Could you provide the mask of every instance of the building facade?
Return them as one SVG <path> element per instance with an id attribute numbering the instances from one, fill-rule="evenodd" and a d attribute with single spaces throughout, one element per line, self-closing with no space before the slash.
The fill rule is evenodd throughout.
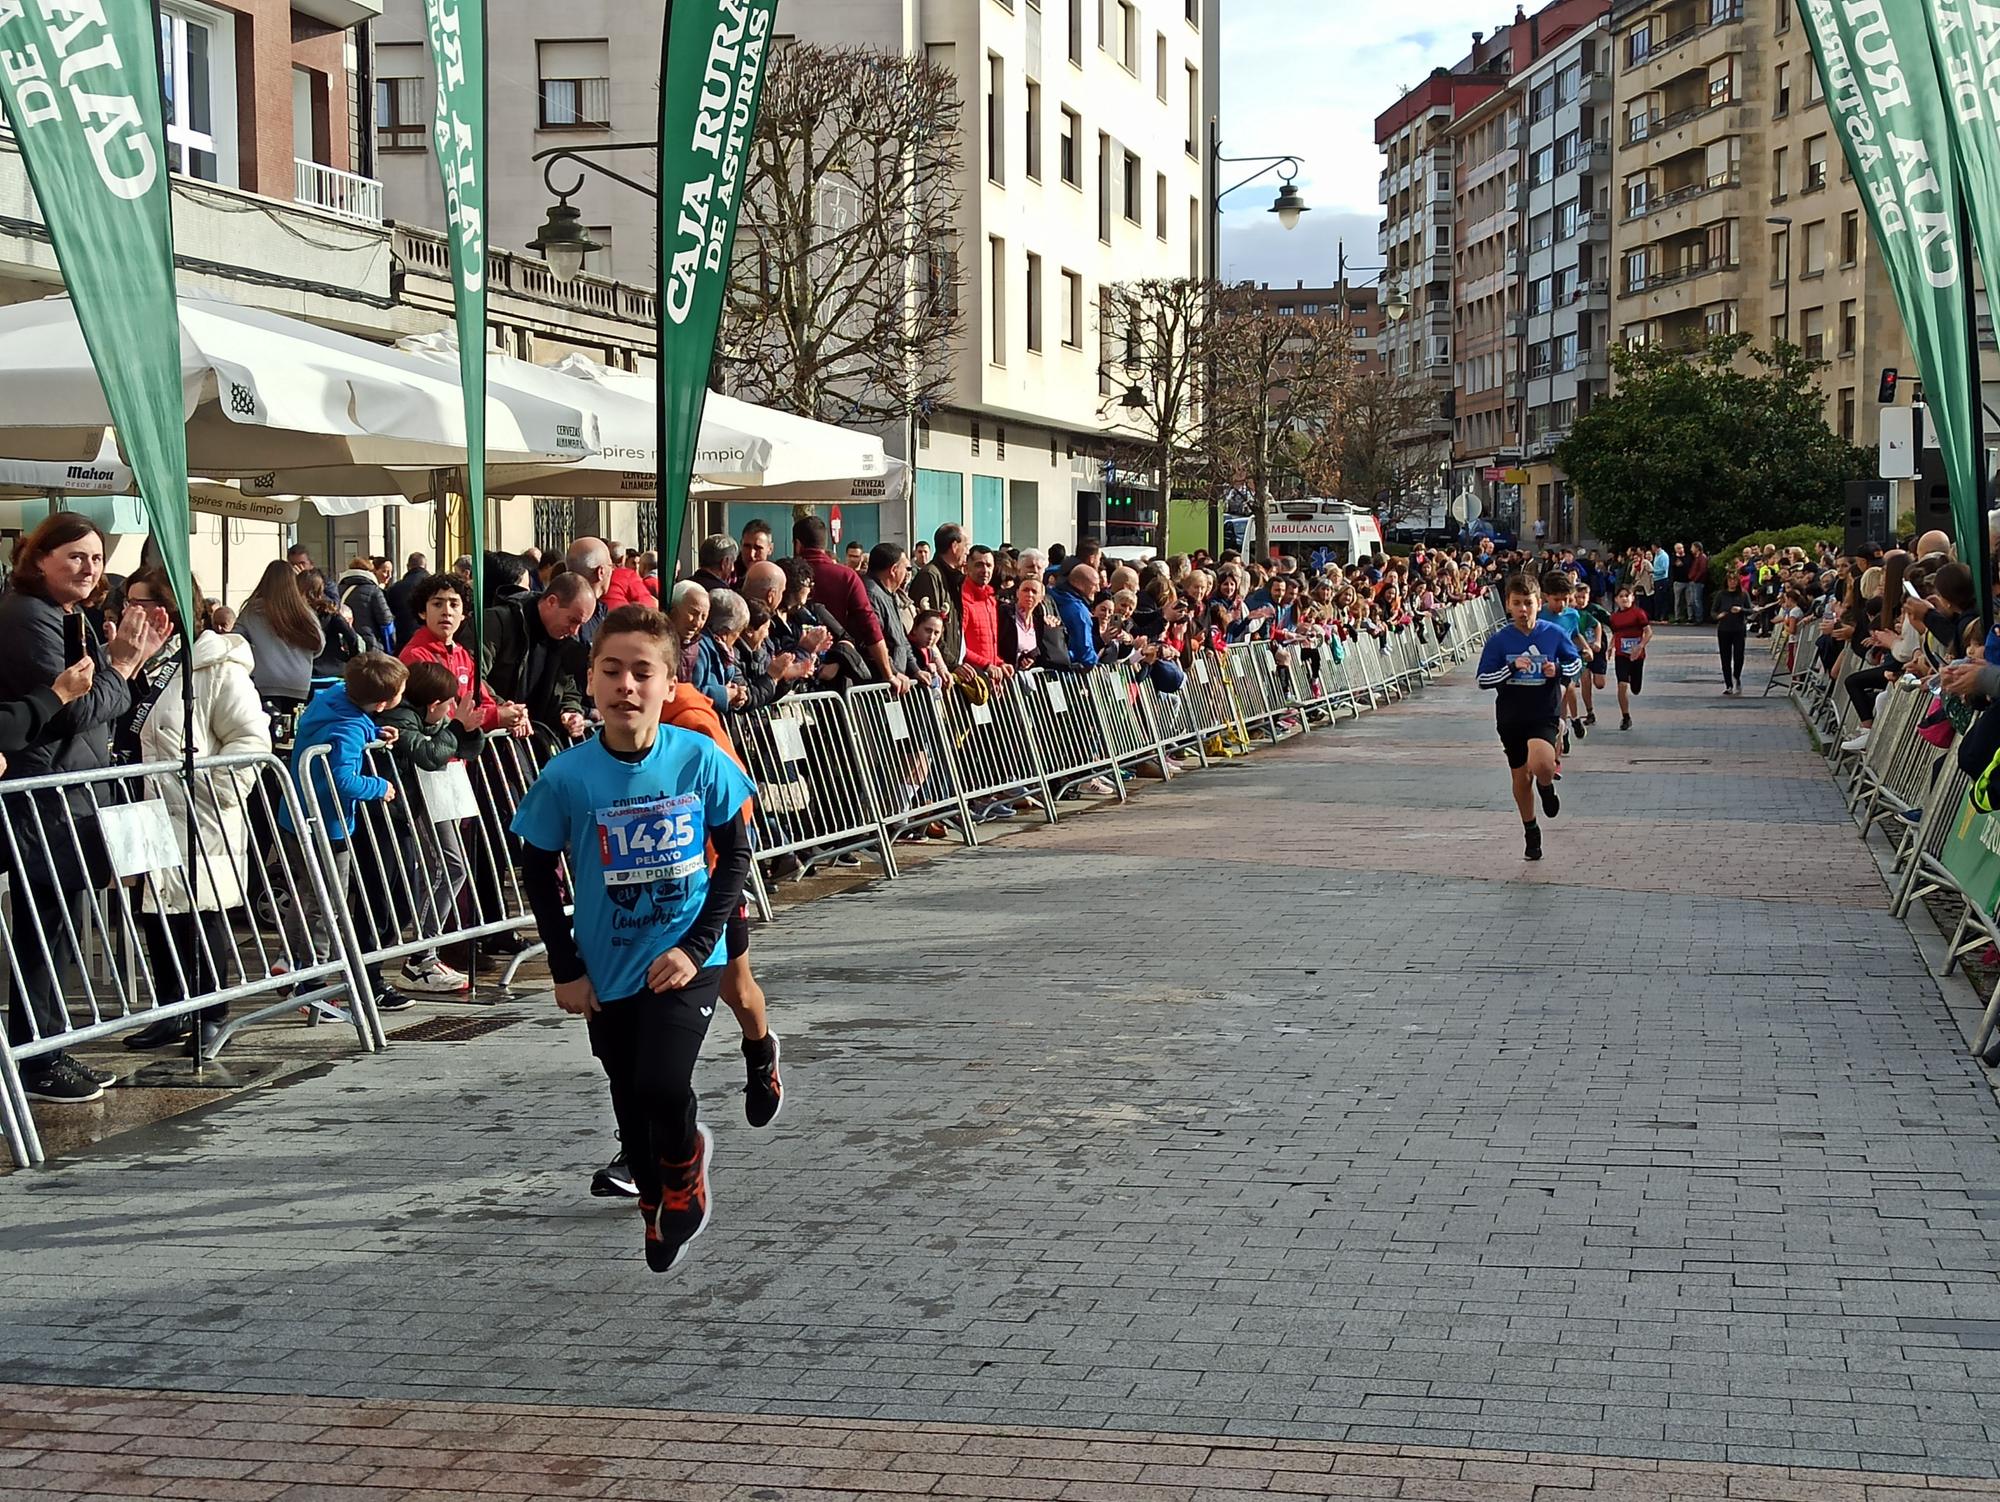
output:
<path id="1" fill-rule="evenodd" d="M 1521 356 L 1517 387 L 1520 445 L 1519 518 L 1522 535 L 1573 544 L 1586 536 L 1587 519 L 1580 516 L 1567 478 L 1554 463 L 1555 451 L 1577 419 L 1608 391 L 1613 104 L 1608 5 L 1586 24 L 1559 35 L 1553 46 L 1521 71 L 1508 94 L 1518 103 L 1525 139 L 1525 289 L 1519 319 Z"/>
<path id="2" fill-rule="evenodd" d="M 1819 85 L 1804 27 L 1788 0 L 1615 0 L 1612 18 L 1619 118 L 1614 144 L 1618 191 L 1613 314 L 1614 336 L 1630 344 L 1688 346 L 1716 333 L 1747 333 L 1761 346 L 1785 338 L 1830 365 L 1820 376 L 1829 426 L 1859 445 L 1874 445 L 1880 436 L 1876 386 L 1882 367 L 1913 368 L 1913 356 Z"/>
<path id="3" fill-rule="evenodd" d="M 1100 288 L 1121 280 L 1205 275 L 1208 265 L 1206 138 L 1218 104 L 1218 0 L 946 0 L 828 0 L 780 11 L 781 41 L 871 47 L 928 59 L 954 74 L 963 106 L 957 267 L 963 324 L 947 394 L 933 411 L 883 432 L 891 452 L 914 460 L 914 492 L 906 505 L 843 505 L 844 536 L 861 542 L 927 536 L 947 520 L 965 524 L 981 543 L 1070 542 L 1087 532 L 1116 541 L 1158 541 L 1164 512 L 1150 478 L 1108 463 L 1109 438 L 1136 435 L 1118 420 L 1123 389 L 1099 331 Z M 552 146 L 649 140 L 655 129 L 660 9 L 586 0 L 555 13 L 531 0 L 491 0 L 491 244 L 518 248 L 534 236 L 551 196 L 531 156 Z M 421 132 L 430 105 L 420 0 L 391 0 L 376 45 L 383 177 L 392 215 L 419 224 L 442 225 L 443 201 Z M 613 184 L 591 179 L 574 196 L 592 238 L 608 248 L 591 268 L 632 287 L 653 286 L 651 200 Z M 709 524 L 738 527 L 750 509 L 716 506 Z M 655 165 L 642 150 L 618 166 L 647 182 Z"/>

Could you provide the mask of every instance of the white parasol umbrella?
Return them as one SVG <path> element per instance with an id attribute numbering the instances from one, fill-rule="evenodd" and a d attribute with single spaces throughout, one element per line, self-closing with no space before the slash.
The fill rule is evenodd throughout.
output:
<path id="1" fill-rule="evenodd" d="M 410 352 L 390 349 L 280 315 L 210 299 L 183 297 L 179 302 L 182 382 L 191 471 L 216 477 L 255 474 L 278 467 L 381 465 L 447 466 L 464 462 L 463 401 L 456 373 Z M 20 458 L 90 463 L 99 452 L 111 415 L 69 299 L 57 297 L 0 308 L 0 453 Z M 489 392 L 486 424 L 489 459 L 557 466 L 598 449 L 597 425 L 589 406 L 521 391 Z"/>

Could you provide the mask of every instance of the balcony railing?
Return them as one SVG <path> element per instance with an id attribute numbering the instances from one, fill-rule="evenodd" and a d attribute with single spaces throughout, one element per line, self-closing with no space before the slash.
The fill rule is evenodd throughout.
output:
<path id="1" fill-rule="evenodd" d="M 295 159 L 295 202 L 356 222 L 374 224 L 383 223 L 383 186 L 381 181 L 306 160 Z"/>

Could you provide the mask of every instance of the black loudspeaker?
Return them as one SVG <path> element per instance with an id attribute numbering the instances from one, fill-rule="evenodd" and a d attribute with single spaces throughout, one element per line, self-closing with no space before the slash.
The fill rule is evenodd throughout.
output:
<path id="1" fill-rule="evenodd" d="M 1937 530 L 1949 536 L 1956 536 L 1950 501 L 1949 487 L 1940 449 L 1923 448 L 1919 452 L 1920 470 L 1915 482 L 1916 488 L 1913 527 L 1913 535 L 1921 536 L 1928 531 Z"/>
<path id="2" fill-rule="evenodd" d="M 1894 485 L 1886 480 L 1853 480 L 1845 485 L 1846 517 L 1844 552 L 1849 557 L 1865 554 L 1871 547 L 1889 548 L 1894 544 Z"/>

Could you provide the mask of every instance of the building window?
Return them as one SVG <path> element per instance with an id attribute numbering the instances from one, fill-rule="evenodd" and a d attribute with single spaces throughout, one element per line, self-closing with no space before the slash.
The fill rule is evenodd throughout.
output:
<path id="1" fill-rule="evenodd" d="M 1200 0 L 1184 0 L 1184 12 L 1187 23 L 1192 26 L 1199 28 L 1200 22 Z"/>
<path id="2" fill-rule="evenodd" d="M 1581 206 L 1578 200 L 1571 199 L 1558 206 L 1556 213 L 1556 234 L 1558 239 L 1568 239 L 1573 237 L 1579 232 L 1581 219 Z"/>
<path id="3" fill-rule="evenodd" d="M 1201 96 L 1199 72 L 1193 64 L 1186 66 L 1187 108 L 1186 136 L 1184 144 L 1186 154 L 1191 157 L 1199 157 L 1201 106 Z"/>
<path id="4" fill-rule="evenodd" d="M 1858 262 L 1859 233 L 1859 220 L 1858 211 L 1848 211 L 1843 215 L 1841 225 L 1841 266 L 1851 267 Z"/>
<path id="5" fill-rule="evenodd" d="M 1839 354 L 1850 357 L 1856 353 L 1857 323 L 1857 300 L 1849 299 L 1840 303 Z"/>
<path id="6" fill-rule="evenodd" d="M 1043 263 L 1040 255 L 1030 252 L 1027 256 L 1027 268 L 1025 288 L 1026 347 L 1029 352 L 1040 353 L 1043 348 L 1042 321 L 1042 287 Z"/>
<path id="7" fill-rule="evenodd" d="M 1083 7 L 1087 0 L 1069 0 L 1068 13 L 1068 59 L 1072 64 L 1081 65 L 1083 53 Z"/>
<path id="8" fill-rule="evenodd" d="M 608 128 L 610 124 L 608 43 L 603 40 L 539 41 L 537 47 L 539 86 L 539 129 L 548 130 Z"/>
<path id="9" fill-rule="evenodd" d="M 1628 218 L 1644 213 L 1650 200 L 1650 182 L 1644 175 L 1626 180 L 1626 214 Z"/>
<path id="10" fill-rule="evenodd" d="M 1141 164 L 1137 155 L 1127 151 L 1123 159 L 1123 215 L 1130 223 L 1141 224 Z"/>
<path id="11" fill-rule="evenodd" d="M 1119 57 L 1122 66 L 1136 77 L 1138 72 L 1137 37 L 1138 29 L 1138 18 L 1136 8 L 1129 0 L 1118 0 L 1119 44 Z"/>
<path id="12" fill-rule="evenodd" d="M 1156 173 L 1156 238 L 1163 243 L 1168 240 L 1168 181 L 1165 173 Z"/>
<path id="13" fill-rule="evenodd" d="M 999 237 L 989 237 L 989 311 L 990 363 L 1004 367 L 1006 360 L 1006 241 Z"/>
<path id="14" fill-rule="evenodd" d="M 988 54 L 987 117 L 987 176 L 992 183 L 1005 185 L 1004 139 L 1004 61 L 997 54 Z"/>
<path id="15" fill-rule="evenodd" d="M 917 420 L 917 447 L 921 450 L 928 450 L 931 446 L 931 426 L 928 419 L 920 417 Z"/>
<path id="16" fill-rule="evenodd" d="M 1819 135 L 1809 139 L 1806 144 L 1806 164 L 1804 192 L 1813 192 L 1825 188 L 1827 184 L 1827 136 Z"/>
<path id="17" fill-rule="evenodd" d="M 1203 240 L 1200 201 L 1192 196 L 1188 202 L 1188 226 L 1189 276 L 1190 280 L 1199 280 L 1202 275 L 1201 257 Z"/>
<path id="18" fill-rule="evenodd" d="M 1165 33 L 1156 33 L 1155 59 L 1156 63 L 1156 95 L 1160 103 L 1168 103 L 1168 51 Z"/>
<path id="19" fill-rule="evenodd" d="M 1098 236 L 1101 241 L 1108 244 L 1111 238 L 1112 196 L 1112 175 L 1110 139 L 1106 133 L 1098 132 L 1098 167 L 1099 183 Z"/>
<path id="20" fill-rule="evenodd" d="M 1083 286 L 1080 274 L 1065 268 L 1062 272 L 1063 286 L 1063 346 L 1072 349 L 1081 349 L 1083 328 Z"/>
<path id="21" fill-rule="evenodd" d="M 583 265 L 584 271 L 599 276 L 608 278 L 612 276 L 613 255 L 613 228 L 607 225 L 585 226 L 586 236 L 598 245 L 599 249 L 586 254 Z"/>
<path id="22" fill-rule="evenodd" d="M 1784 201 L 1789 195 L 1787 183 L 1788 157 L 1788 148 L 1780 147 L 1772 150 L 1771 161 L 1771 202 L 1776 203 Z"/>
<path id="23" fill-rule="evenodd" d="M 1774 92 L 1773 117 L 1781 117 L 1789 114 L 1791 105 L 1791 64 L 1781 62 L 1776 68 Z"/>
<path id="24" fill-rule="evenodd" d="M 1804 226 L 1802 240 L 1802 261 L 1799 274 L 1804 279 L 1818 278 L 1824 274 L 1826 263 L 1826 221 L 1815 221 Z"/>
<path id="25" fill-rule="evenodd" d="M 163 112 L 168 169 L 196 179 L 234 186 L 236 179 L 235 126 L 235 41 L 233 20 L 224 14 L 179 7 L 159 11 L 163 88 Z"/>
<path id="26" fill-rule="evenodd" d="M 1782 35 L 1789 31 L 1791 26 L 1791 6 L 1787 4 L 1776 6 L 1777 14 L 1775 29 L 1776 34 Z"/>
<path id="27" fill-rule="evenodd" d="M 975 456 L 981 455 L 982 449 L 982 439 L 981 426 L 978 420 L 974 419 L 970 424 L 969 436 L 970 440 L 970 453 Z"/>
<path id="28" fill-rule="evenodd" d="M 376 149 L 381 152 L 423 151 L 429 146 L 430 119 L 425 106 L 425 80 L 420 70 L 422 61 L 417 47 L 392 47 L 377 48 L 377 68 L 411 66 L 410 74 L 377 74 L 375 105 Z M 413 54 L 407 59 L 391 56 L 396 52 Z"/>
<path id="29" fill-rule="evenodd" d="M 996 425 L 995 441 L 996 451 L 996 458 L 1003 461 L 1006 457 L 1006 433 L 1004 425 Z"/>
<path id="30" fill-rule="evenodd" d="M 1075 112 L 1065 107 L 1062 111 L 1062 131 L 1059 143 L 1059 165 L 1062 181 L 1069 186 L 1080 188 L 1080 164 L 1079 160 L 1080 118 Z"/>
<path id="31" fill-rule="evenodd" d="M 1856 392 L 1853 387 L 1840 388 L 1837 401 L 1838 425 L 1838 434 L 1844 440 L 1852 444 L 1855 438 L 1856 420 Z"/>
<path id="32" fill-rule="evenodd" d="M 1029 179 L 1039 183 L 1042 176 L 1041 129 L 1041 89 L 1039 84 L 1031 80 L 1025 83 L 1026 96 L 1024 170 Z"/>
<path id="33" fill-rule="evenodd" d="M 1805 354 L 1809 359 L 1817 360 L 1823 358 L 1825 338 L 1824 321 L 1824 310 L 1821 306 L 1803 310 L 1800 317 L 1801 344 Z"/>
<path id="34" fill-rule="evenodd" d="M 1789 230 L 1777 230 L 1770 237 L 1771 285 L 1778 286 L 1790 276 Z"/>
<path id="35" fill-rule="evenodd" d="M 1628 68 L 1642 64 L 1650 55 L 1652 50 L 1651 21 L 1636 26 L 1627 36 L 1626 56 Z"/>

